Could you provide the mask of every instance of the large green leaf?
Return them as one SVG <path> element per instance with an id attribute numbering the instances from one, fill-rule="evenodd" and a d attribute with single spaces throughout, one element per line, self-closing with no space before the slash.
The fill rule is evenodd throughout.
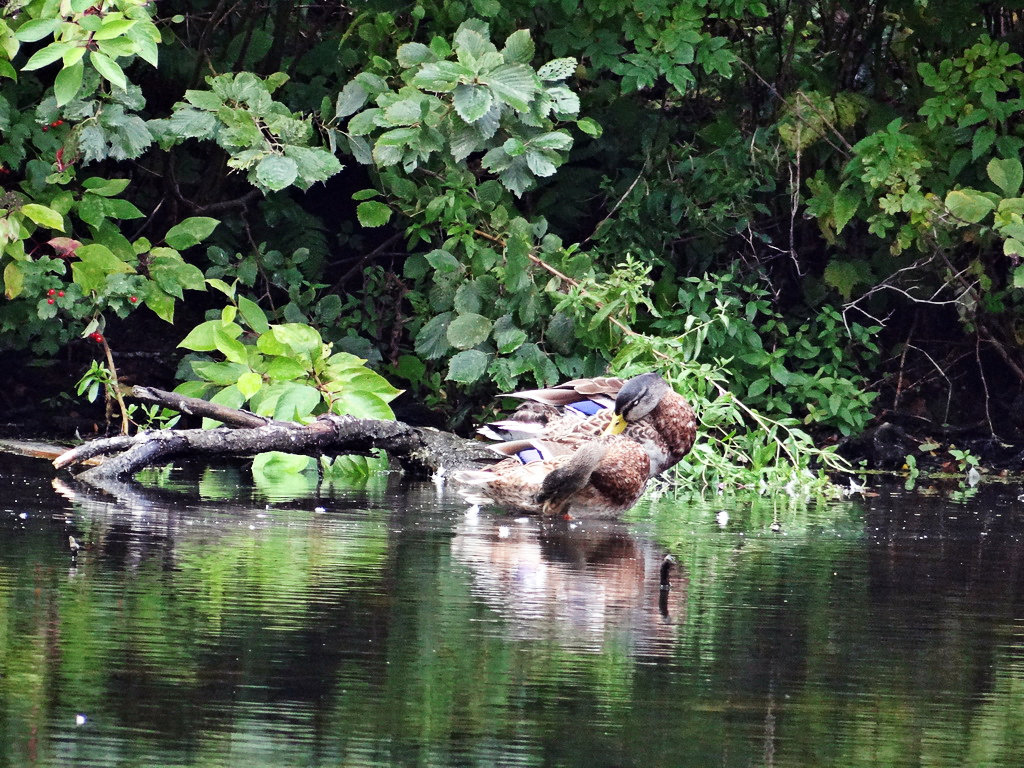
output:
<path id="1" fill-rule="evenodd" d="M 459 314 L 452 320 L 447 329 L 447 337 L 450 344 L 454 347 L 460 349 L 467 349 L 476 346 L 486 340 L 492 330 L 492 320 L 482 315 L 474 313 Z"/>
<path id="2" fill-rule="evenodd" d="M 520 29 L 509 35 L 501 52 L 506 63 L 514 63 L 529 64 L 533 59 L 535 52 L 535 45 L 529 31 L 525 29 Z"/>
<path id="3" fill-rule="evenodd" d="M 57 75 L 54 82 L 54 95 L 58 106 L 64 106 L 74 99 L 81 87 L 84 71 L 83 62 L 79 61 L 72 65 L 64 67 Z"/>
<path id="4" fill-rule="evenodd" d="M 481 351 L 471 349 L 460 352 L 451 358 L 448 371 L 445 379 L 465 384 L 470 384 L 480 379 L 486 371 L 490 356 Z"/>
<path id="5" fill-rule="evenodd" d="M 521 64 L 504 64 L 480 77 L 480 81 L 490 86 L 497 97 L 517 111 L 522 112 L 528 111 L 530 102 L 539 89 L 539 83 L 536 73 L 528 66 Z"/>
<path id="6" fill-rule="evenodd" d="M 29 203 L 24 205 L 20 208 L 21 213 L 37 224 L 44 227 L 62 232 L 65 231 L 64 226 L 63 218 L 59 213 L 48 207 L 35 203 Z"/>
<path id="7" fill-rule="evenodd" d="M 287 187 L 293 183 L 298 176 L 298 164 L 291 158 L 275 154 L 264 157 L 257 165 L 255 177 L 258 183 L 273 191 L 278 191 Z"/>
<path id="8" fill-rule="evenodd" d="M 453 312 L 443 312 L 430 319 L 424 324 L 416 335 L 414 342 L 415 352 L 426 359 L 437 359 L 446 354 L 451 348 L 447 338 L 447 329 L 452 317 Z"/>
<path id="9" fill-rule="evenodd" d="M 986 169 L 990 180 L 1000 188 L 1007 197 L 1013 197 L 1017 195 L 1024 180 L 1024 168 L 1019 158 L 1010 158 L 1008 159 L 994 159 L 989 162 Z"/>
<path id="10" fill-rule="evenodd" d="M 220 222 L 216 219 L 209 217 L 191 217 L 184 220 L 170 229 L 165 236 L 165 242 L 174 249 L 181 250 L 194 246 L 209 237 Z"/>
<path id="11" fill-rule="evenodd" d="M 63 18 L 56 17 L 35 19 L 28 21 L 20 26 L 14 34 L 15 39 L 24 42 L 36 42 L 51 34 L 63 23 Z"/>
<path id="12" fill-rule="evenodd" d="M 467 123 L 473 123 L 481 119 L 489 110 L 493 102 L 492 90 L 482 85 L 460 84 L 455 88 L 453 101 L 456 112 Z"/>
<path id="13" fill-rule="evenodd" d="M 69 42 L 55 42 L 48 45 L 34 53 L 25 64 L 21 67 L 22 71 L 33 71 L 49 65 L 61 58 L 75 46 Z"/>
<path id="14" fill-rule="evenodd" d="M 978 191 L 970 189 L 950 191 L 946 196 L 945 205 L 954 216 L 967 222 L 974 223 L 980 222 L 983 218 L 996 208 L 996 203 Z"/>
<path id="15" fill-rule="evenodd" d="M 360 418 L 390 420 L 394 419 L 394 414 L 389 405 L 379 396 L 369 391 L 343 391 L 338 394 L 333 401 L 333 410 L 340 415 L 347 414 Z"/>
<path id="16" fill-rule="evenodd" d="M 127 88 L 127 81 L 124 73 L 120 66 L 110 57 L 98 51 L 90 51 L 90 61 L 98 72 L 102 76 L 112 84 L 123 90 Z"/>
<path id="17" fill-rule="evenodd" d="M 390 219 L 392 212 L 391 208 L 387 205 L 378 201 L 366 201 L 361 203 L 357 207 L 357 217 L 361 225 L 365 227 L 377 227 L 382 226 L 387 223 Z"/>

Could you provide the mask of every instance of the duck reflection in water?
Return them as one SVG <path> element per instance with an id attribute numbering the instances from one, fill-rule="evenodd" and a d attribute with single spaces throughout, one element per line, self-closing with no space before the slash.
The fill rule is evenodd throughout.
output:
<path id="1" fill-rule="evenodd" d="M 451 546 L 454 558 L 472 573 L 474 594 L 504 619 L 506 632 L 518 639 L 551 639 L 568 648 L 596 652 L 610 643 L 621 645 L 636 656 L 669 657 L 677 640 L 677 625 L 685 621 L 687 579 L 682 570 L 663 557 L 664 550 L 652 541 L 632 536 L 622 523 L 598 521 L 574 522 L 528 518 L 514 520 L 468 515 L 458 527 Z M 671 588 L 662 589 L 663 577 L 671 577 Z"/>

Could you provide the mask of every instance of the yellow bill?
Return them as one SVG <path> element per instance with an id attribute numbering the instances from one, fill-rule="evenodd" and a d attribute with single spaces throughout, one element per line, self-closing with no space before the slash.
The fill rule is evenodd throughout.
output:
<path id="1" fill-rule="evenodd" d="M 621 433 L 626 429 L 627 423 L 621 414 L 614 414 L 612 420 L 606 429 L 604 434 L 616 435 Z"/>

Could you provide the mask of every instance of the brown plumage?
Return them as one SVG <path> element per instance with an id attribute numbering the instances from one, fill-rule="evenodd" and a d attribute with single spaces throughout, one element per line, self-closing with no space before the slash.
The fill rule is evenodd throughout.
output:
<path id="1" fill-rule="evenodd" d="M 505 455 L 514 455 L 535 440 L 574 446 L 607 432 L 619 414 L 625 421 L 624 435 L 642 445 L 650 456 L 650 475 L 654 477 L 679 462 L 691 449 L 696 435 L 696 416 L 687 401 L 677 393 L 656 373 L 646 373 L 626 381 L 616 378 L 606 378 L 575 380 L 544 390 L 529 390 L 512 395 L 530 400 L 515 411 L 510 418 L 481 429 L 482 434 L 503 440 L 492 448 Z M 587 400 L 610 404 L 589 417 L 565 406 Z"/>
<path id="2" fill-rule="evenodd" d="M 645 489 L 649 472 L 649 459 L 643 448 L 633 441 L 620 436 L 608 435 L 584 442 L 565 452 L 525 463 L 513 455 L 484 470 L 457 472 L 454 479 L 462 486 L 463 496 L 472 503 L 497 505 L 513 511 L 553 515 L 566 514 L 576 517 L 615 517 L 635 504 Z"/>
<path id="3" fill-rule="evenodd" d="M 548 389 L 524 391 L 512 395 L 528 400 L 508 419 L 480 429 L 483 434 L 503 440 L 492 448 L 507 458 L 484 470 L 457 473 L 455 478 L 463 487 L 463 496 L 475 503 L 492 503 L 514 510 L 552 514 L 567 513 L 577 517 L 604 517 L 617 515 L 637 502 L 649 479 L 682 460 L 695 440 L 696 420 L 693 410 L 658 374 L 649 373 L 626 380 L 609 378 L 575 380 Z"/>

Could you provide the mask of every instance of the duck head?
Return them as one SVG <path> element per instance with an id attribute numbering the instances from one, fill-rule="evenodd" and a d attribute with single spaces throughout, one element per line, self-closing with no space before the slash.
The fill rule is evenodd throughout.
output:
<path id="1" fill-rule="evenodd" d="M 628 424 L 644 418 L 652 412 L 671 389 L 670 385 L 658 373 L 650 372 L 632 378 L 623 385 L 616 398 L 613 419 L 606 432 L 612 434 L 618 434 L 625 430 Z"/>

